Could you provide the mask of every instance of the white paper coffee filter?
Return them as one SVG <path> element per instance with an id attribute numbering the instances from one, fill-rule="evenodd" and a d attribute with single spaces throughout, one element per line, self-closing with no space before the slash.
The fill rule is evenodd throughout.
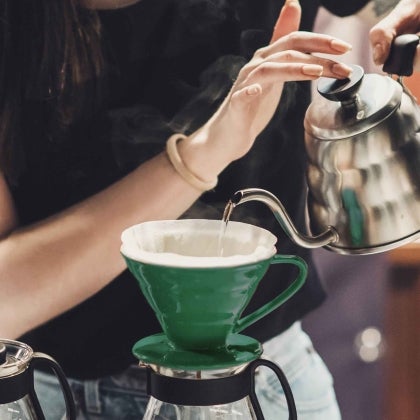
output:
<path id="1" fill-rule="evenodd" d="M 271 232 L 256 226 L 240 222 L 229 221 L 224 235 L 221 234 L 225 225 L 223 221 L 203 219 L 183 219 L 179 220 L 171 220 L 146 222 L 130 227 L 123 232 L 121 238 L 122 242 L 121 253 L 134 260 L 157 265 L 184 267 L 221 267 L 241 265 L 270 258 L 276 252 L 275 245 L 277 239 Z"/>

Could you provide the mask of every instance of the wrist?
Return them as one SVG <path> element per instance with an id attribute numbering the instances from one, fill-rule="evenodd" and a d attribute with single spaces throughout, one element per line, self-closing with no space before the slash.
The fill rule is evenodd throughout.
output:
<path id="1" fill-rule="evenodd" d="M 180 177 L 182 177 L 185 181 L 196 189 L 203 192 L 214 189 L 218 181 L 217 175 L 210 178 L 208 174 L 205 172 L 205 168 L 201 165 L 197 167 L 198 162 L 197 159 L 192 159 L 188 164 L 188 158 L 185 162 L 185 156 L 183 156 L 178 149 L 182 142 L 188 142 L 188 136 L 181 134 L 174 134 L 167 139 L 166 150 L 167 156 L 173 167 Z M 187 144 L 183 149 L 188 151 L 192 147 Z M 189 153 L 189 154 L 191 158 L 191 153 Z"/>
<path id="2" fill-rule="evenodd" d="M 179 153 L 183 161 L 188 168 L 192 172 L 201 179 L 208 182 L 217 178 L 218 176 L 231 162 L 227 155 L 225 147 L 221 146 L 217 138 L 207 127 L 203 127 L 183 140 L 177 143 Z"/>

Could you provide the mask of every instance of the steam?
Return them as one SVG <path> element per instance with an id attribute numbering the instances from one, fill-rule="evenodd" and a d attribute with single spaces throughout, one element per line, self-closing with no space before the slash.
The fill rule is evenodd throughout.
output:
<path id="1" fill-rule="evenodd" d="M 224 55 L 208 65 L 200 75 L 197 85 L 188 85 L 182 80 L 173 81 L 171 86 L 175 86 L 180 97 L 188 98 L 177 110 L 175 114 L 169 117 L 165 115 L 158 108 L 140 103 L 134 107 L 116 110 L 110 113 L 112 124 L 112 142 L 117 163 L 125 171 L 129 171 L 163 150 L 167 139 L 174 131 L 189 134 L 202 125 L 211 117 L 230 90 L 241 68 L 252 56 L 255 50 L 267 44 L 271 36 L 271 32 L 253 28 L 241 29 L 238 24 L 235 29 L 238 33 L 238 55 Z M 173 40 L 173 49 L 182 48 L 182 41 L 191 42 L 203 36 L 205 40 L 219 37 L 217 29 L 224 20 L 235 22 L 232 8 L 227 0 L 183 0 L 178 2 L 177 11 L 183 21 L 183 27 L 189 31 L 185 38 Z M 275 143 L 280 144 L 283 140 L 295 142 L 289 129 L 283 128 L 287 110 L 299 96 L 297 83 L 287 83 L 285 87 L 279 108 L 276 113 L 279 118 L 274 122 L 274 126 L 268 128 L 266 137 L 275 137 Z M 207 204 L 199 200 L 183 217 L 221 218 L 227 201 Z M 252 179 L 252 186 L 256 186 L 254 171 L 261 171 L 261 162 L 265 160 L 260 153 L 267 153 L 259 145 L 260 149 L 246 158 L 246 174 L 243 170 L 239 175 L 245 183 Z M 242 210 L 237 210 L 235 215 L 242 218 Z M 221 41 L 216 39 L 214 45 L 219 45 Z M 251 223 L 257 221 L 245 219 Z M 279 150 L 272 151 L 278 154 Z M 268 139 L 263 139 L 262 144 Z"/>
<path id="2" fill-rule="evenodd" d="M 205 33 L 216 28 L 220 22 L 224 22 L 227 16 L 230 12 L 230 8 L 226 0 L 184 0 L 179 2 L 179 11 L 181 17 L 194 34 Z"/>
<path id="3" fill-rule="evenodd" d="M 246 62 L 243 57 L 235 56 L 223 56 L 210 66 L 207 70 L 203 72 L 200 78 L 200 86 L 199 93 L 188 102 L 174 117 L 169 124 L 173 131 L 187 133 L 193 131 L 206 122 L 217 109 L 220 104 L 227 95 L 240 69 Z"/>

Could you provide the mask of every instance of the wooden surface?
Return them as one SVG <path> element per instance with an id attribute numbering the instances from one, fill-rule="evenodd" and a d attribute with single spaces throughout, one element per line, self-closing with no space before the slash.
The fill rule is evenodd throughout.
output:
<path id="1" fill-rule="evenodd" d="M 417 99 L 419 103 L 420 95 L 420 73 L 416 71 L 412 76 L 408 77 L 404 77 L 403 80 L 404 83 L 414 96 L 417 98 Z"/>
<path id="2" fill-rule="evenodd" d="M 387 295 L 385 330 L 387 344 L 385 366 L 386 371 L 385 375 L 384 406 L 385 420 L 415 420 L 420 419 L 420 242 L 417 241 L 394 250 L 389 253 L 391 264 L 389 291 Z"/>
<path id="3" fill-rule="evenodd" d="M 399 248 L 392 250 L 389 254 L 389 258 L 393 265 L 393 266 L 412 267 L 416 268 L 420 266 L 420 240 L 415 242 L 411 243 Z"/>

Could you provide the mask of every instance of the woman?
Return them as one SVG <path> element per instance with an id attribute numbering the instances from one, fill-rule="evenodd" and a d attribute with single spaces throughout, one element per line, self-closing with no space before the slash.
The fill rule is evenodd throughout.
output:
<path id="1" fill-rule="evenodd" d="M 316 53 L 341 55 L 351 47 L 341 40 L 310 32 L 319 4 L 304 0 L 302 10 L 296 0 L 282 1 L 175 0 L 37 0 L 23 3 L 15 0 L 1 0 L 0 133 L 0 292 L 2 297 L 0 331 L 2 337 L 17 338 L 56 358 L 71 381 L 81 418 L 140 418 L 146 399 L 143 374 L 129 350 L 137 340 L 161 330 L 119 253 L 121 232 L 128 226 L 147 220 L 193 217 L 219 218 L 227 200 L 239 187 L 264 187 L 280 197 L 299 226 L 303 224 L 304 194 L 302 139 L 302 120 L 309 98 L 309 82 L 323 76 L 339 78 L 348 77 L 351 69 L 331 58 L 320 58 Z M 296 321 L 323 301 L 324 295 L 307 251 L 298 249 L 287 239 L 272 215 L 250 205 L 234 211 L 237 219 L 265 226 L 278 236 L 280 253 L 301 255 L 310 265 L 310 276 L 301 291 L 283 307 L 246 332 L 265 343 L 266 353 L 284 368 L 291 381 L 301 418 L 339 419 L 330 376 Z M 283 267 L 268 274 L 249 307 L 250 311 L 277 291 L 275 277 L 290 278 L 294 274 Z M 183 173 L 177 172 L 164 151 L 167 139 L 174 133 L 181 133 L 177 148 L 185 167 Z M 40 392 L 61 418 L 62 412 L 49 374 L 39 373 Z M 362 0 L 340 5 L 331 2 L 330 10 L 345 15 L 359 10 L 366 2 Z M 266 384 L 260 392 L 277 406 L 278 395 Z M 272 418 L 288 417 L 275 411 Z M 308 401 L 301 399 L 310 387 Z"/>

